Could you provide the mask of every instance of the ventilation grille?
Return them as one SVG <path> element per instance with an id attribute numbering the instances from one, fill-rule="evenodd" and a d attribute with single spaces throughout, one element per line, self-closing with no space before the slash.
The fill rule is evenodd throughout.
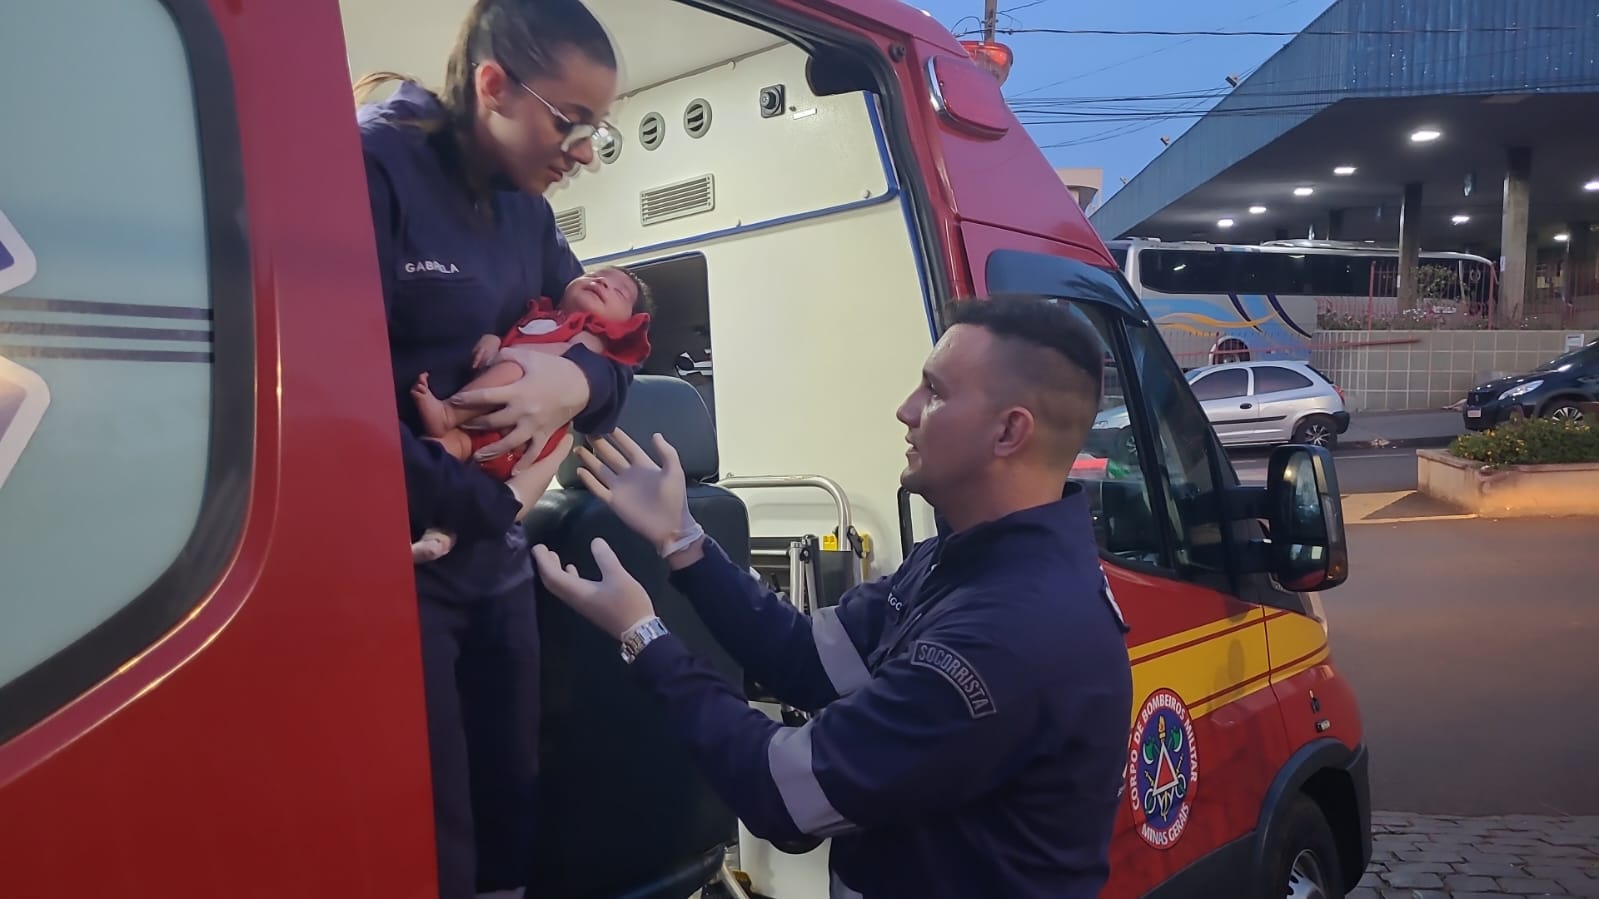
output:
<path id="1" fill-rule="evenodd" d="M 620 139 L 614 139 L 605 142 L 599 147 L 598 154 L 601 160 L 606 164 L 612 164 L 617 161 L 621 153 L 622 143 Z"/>
<path id="2" fill-rule="evenodd" d="M 696 99 L 687 106 L 684 115 L 684 125 L 686 133 L 692 138 L 703 138 L 710 129 L 712 121 L 712 110 L 710 104 L 705 99 Z"/>
<path id="3" fill-rule="evenodd" d="M 714 210 L 715 201 L 713 176 L 709 174 L 697 178 L 646 190 L 641 195 L 641 223 L 646 226 Z"/>
<path id="4" fill-rule="evenodd" d="M 651 112 L 642 119 L 640 125 L 640 143 L 647 150 L 653 150 L 659 147 L 664 139 L 666 128 L 664 119 L 659 113 Z"/>
<path id="5" fill-rule="evenodd" d="M 557 227 L 565 236 L 569 243 L 581 241 L 586 237 L 586 210 L 584 206 L 558 212 L 555 217 Z"/>

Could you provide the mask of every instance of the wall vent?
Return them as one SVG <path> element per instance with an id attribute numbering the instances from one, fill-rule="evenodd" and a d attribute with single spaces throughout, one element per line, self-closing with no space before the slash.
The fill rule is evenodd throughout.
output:
<path id="1" fill-rule="evenodd" d="M 684 116 L 684 125 L 686 133 L 692 138 L 702 138 L 709 132 L 712 122 L 712 109 L 708 101 L 701 99 L 696 99 L 687 105 Z"/>
<path id="2" fill-rule="evenodd" d="M 583 240 L 586 236 L 586 207 L 577 207 L 557 213 L 555 218 L 557 226 L 570 244 Z"/>
<path id="3" fill-rule="evenodd" d="M 649 189 L 641 193 L 641 223 L 646 226 L 710 211 L 715 208 L 714 177 L 708 174 L 697 178 Z"/>
<path id="4" fill-rule="evenodd" d="M 666 130 L 664 118 L 658 112 L 650 112 L 642 118 L 640 125 L 640 143 L 647 150 L 655 150 L 662 144 Z"/>

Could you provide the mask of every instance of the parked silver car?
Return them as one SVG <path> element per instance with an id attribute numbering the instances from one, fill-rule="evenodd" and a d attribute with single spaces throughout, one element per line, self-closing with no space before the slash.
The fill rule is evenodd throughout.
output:
<path id="1" fill-rule="evenodd" d="M 1289 361 L 1260 361 L 1221 364 L 1192 369 L 1185 376 L 1221 442 L 1227 446 L 1293 443 L 1335 448 L 1338 436 L 1347 431 L 1350 421 L 1342 390 L 1308 363 Z M 1125 407 L 1113 407 L 1102 412 L 1093 425 L 1096 432 L 1118 431 L 1129 424 Z"/>
<path id="2" fill-rule="evenodd" d="M 1339 435 L 1347 430 L 1350 419 L 1341 390 L 1307 362 L 1263 361 L 1208 366 L 1187 372 L 1187 379 L 1223 445 L 1298 443 L 1333 448 Z"/>

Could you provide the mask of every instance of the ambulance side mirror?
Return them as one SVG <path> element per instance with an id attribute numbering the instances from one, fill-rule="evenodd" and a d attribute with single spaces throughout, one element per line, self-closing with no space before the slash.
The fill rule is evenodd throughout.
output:
<path id="1" fill-rule="evenodd" d="M 1301 445 L 1279 446 L 1269 458 L 1264 513 L 1269 525 L 1271 571 L 1284 589 L 1301 592 L 1329 589 L 1346 581 L 1349 567 L 1341 500 L 1332 453 L 1324 448 Z"/>

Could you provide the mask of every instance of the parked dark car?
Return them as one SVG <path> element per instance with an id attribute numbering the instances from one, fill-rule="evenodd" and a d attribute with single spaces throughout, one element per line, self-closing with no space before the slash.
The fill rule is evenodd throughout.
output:
<path id="1" fill-rule="evenodd" d="M 1468 393 L 1463 413 L 1466 429 L 1486 430 L 1513 419 L 1527 417 L 1544 417 L 1560 420 L 1580 420 L 1584 419 L 1583 404 L 1599 402 L 1599 339 L 1586 346 L 1566 353 L 1541 365 L 1529 372 L 1498 379 L 1475 387 Z"/>

